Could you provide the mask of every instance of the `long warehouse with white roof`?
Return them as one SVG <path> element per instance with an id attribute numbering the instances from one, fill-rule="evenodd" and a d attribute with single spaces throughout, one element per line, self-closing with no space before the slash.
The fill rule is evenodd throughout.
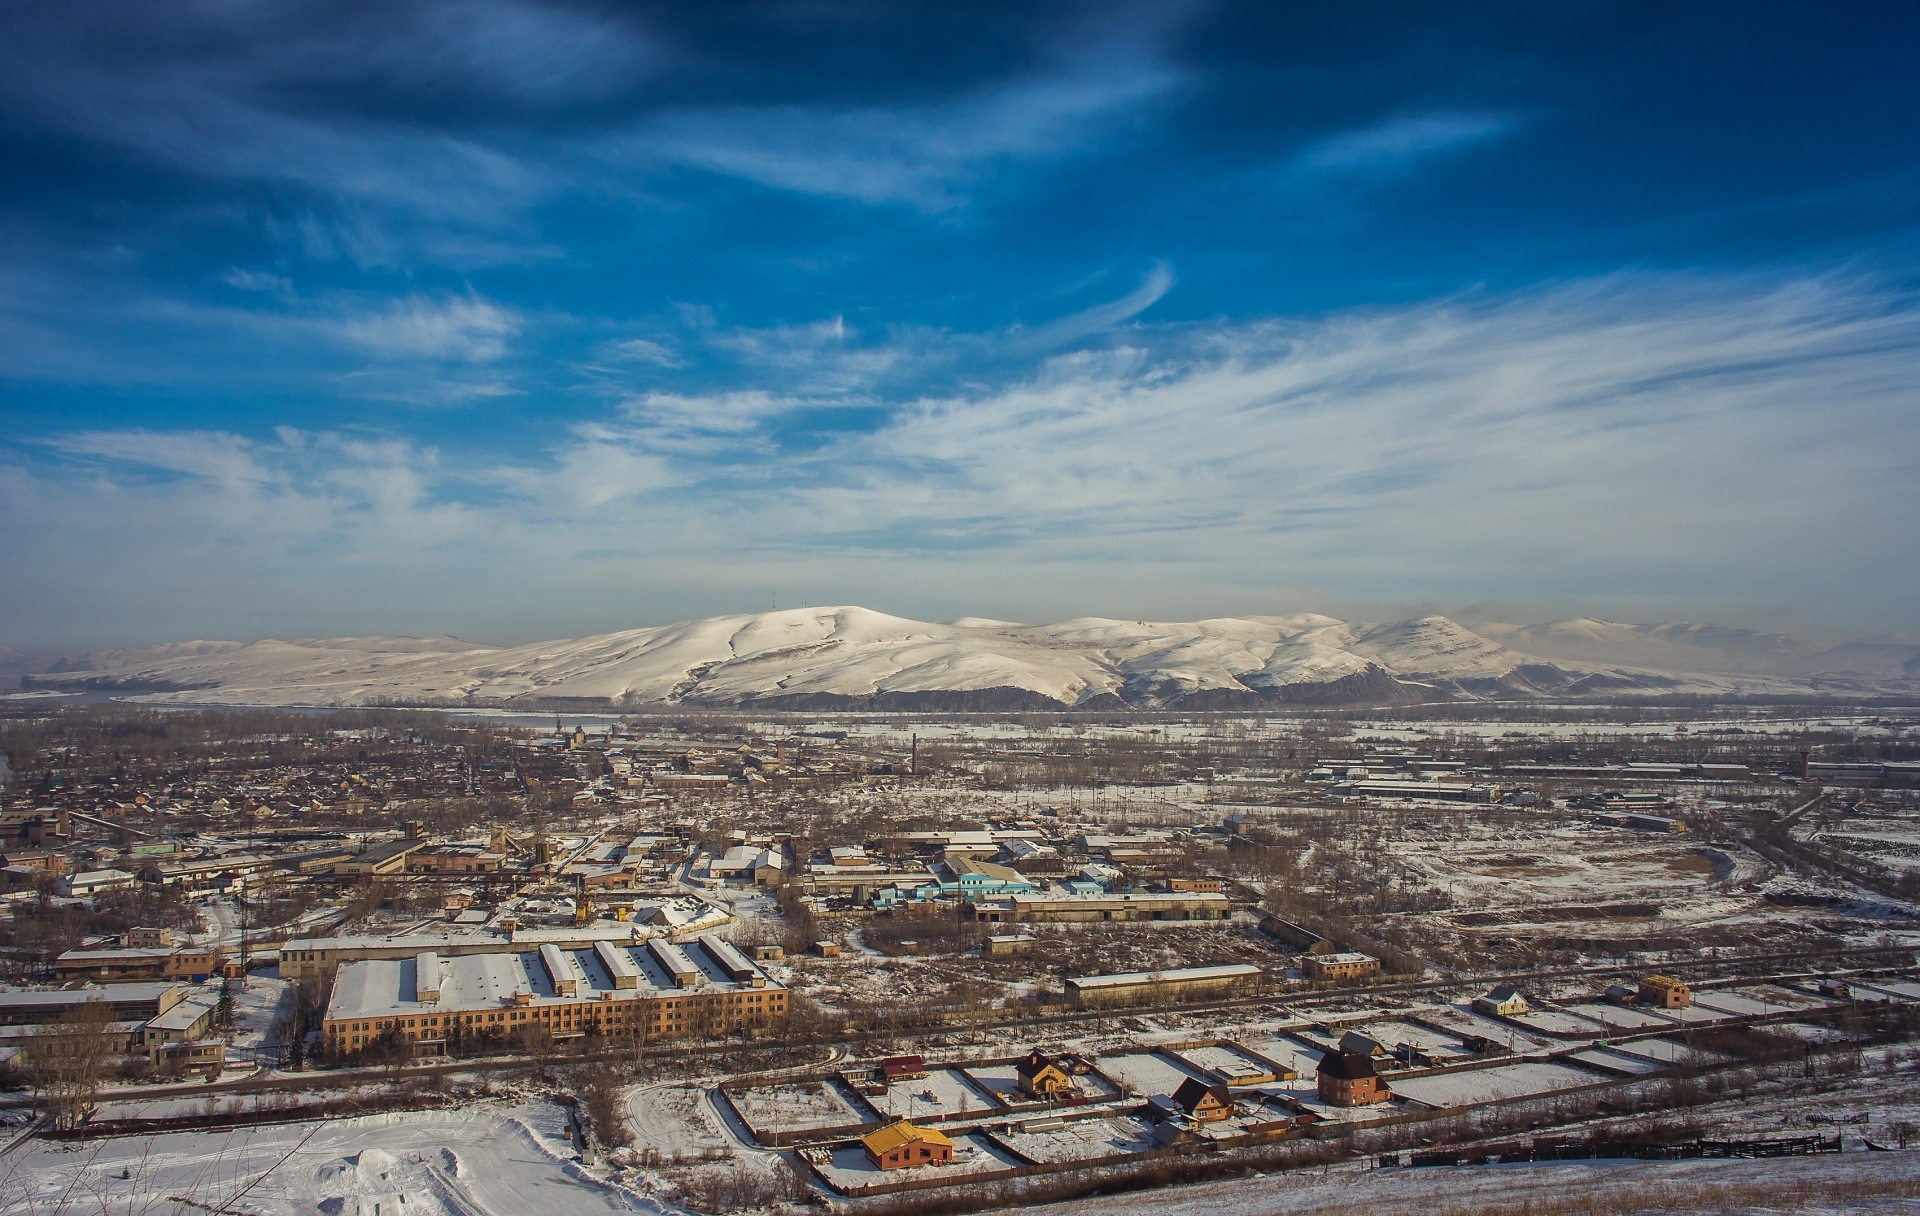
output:
<path id="1" fill-rule="evenodd" d="M 708 934 L 695 941 L 674 945 L 658 938 L 632 945 L 603 941 L 567 948 L 548 941 L 535 947 L 456 955 L 424 950 L 410 957 L 340 963 L 323 1025 L 328 1050 L 349 1055 L 380 1042 L 408 1045 L 416 1056 L 444 1054 L 449 1043 L 512 1045 L 541 1032 L 559 1040 L 588 1034 L 635 1035 L 650 1039 L 717 1035 L 772 1025 L 787 1016 L 787 991 L 731 945 Z"/>

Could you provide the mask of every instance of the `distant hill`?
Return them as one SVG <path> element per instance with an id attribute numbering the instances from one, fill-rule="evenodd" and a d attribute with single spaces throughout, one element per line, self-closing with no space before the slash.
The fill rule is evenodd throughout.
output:
<path id="1" fill-rule="evenodd" d="M 1894 635 L 1822 650 L 1784 637 L 1697 624 L 1630 625 L 1585 619 L 1526 626 L 1492 624 L 1470 629 L 1443 616 L 1359 624 L 1316 614 L 1161 622 L 1081 618 L 1040 626 L 969 617 L 952 623 L 921 622 L 847 605 L 720 617 L 506 649 L 447 637 L 186 642 L 89 654 L 25 679 L 33 686 L 140 693 L 169 702 L 262 705 L 657 705 L 976 710 L 1087 708 L 1254 708 L 1271 705 L 1364 705 L 1434 701 L 1684 693 L 1708 695 L 1902 694 L 1920 685 L 1920 641 Z"/>

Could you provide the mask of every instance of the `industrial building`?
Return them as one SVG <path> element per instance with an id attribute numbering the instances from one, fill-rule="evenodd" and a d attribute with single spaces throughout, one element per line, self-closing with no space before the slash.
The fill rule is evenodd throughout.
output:
<path id="1" fill-rule="evenodd" d="M 1233 964 L 1220 966 L 1076 977 L 1064 981 L 1069 1002 L 1082 1007 L 1126 1006 L 1207 997 L 1229 997 L 1255 994 L 1261 985 L 1262 972 L 1252 964 Z"/>
<path id="2" fill-rule="evenodd" d="M 1109 895 L 1093 894 L 1016 894 L 1000 900 L 983 899 L 967 907 L 968 919 L 988 923 L 1056 923 L 1229 920 L 1234 909 L 1231 900 L 1223 894 L 1198 892 Z"/>
<path id="3" fill-rule="evenodd" d="M 450 1039 L 503 1040 L 538 1029 L 558 1040 L 588 1034 L 620 1034 L 654 1038 L 715 1035 L 768 1026 L 785 1019 L 788 993 L 730 944 L 708 934 L 679 945 L 658 937 L 634 944 L 601 940 L 571 946 L 501 942 L 491 951 L 443 955 L 430 946 L 409 957 L 340 962 L 322 1029 L 329 1049 L 342 1054 L 364 1049 L 389 1034 L 419 1055 L 443 1054 Z"/>

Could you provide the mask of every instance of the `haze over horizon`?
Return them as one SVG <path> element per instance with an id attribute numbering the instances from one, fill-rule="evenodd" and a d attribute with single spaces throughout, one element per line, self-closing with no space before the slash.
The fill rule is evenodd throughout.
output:
<path id="1" fill-rule="evenodd" d="M 131 9 L 17 7 L 0 16 L 0 513 L 0 644 L 37 655 L 197 638 L 441 634 L 512 645 L 782 606 L 853 603 L 915 619 L 1197 618 L 1321 611 L 1348 619 L 1705 621 L 1828 640 L 1920 628 L 1920 334 L 1917 19 L 1908 7 L 1753 5 L 1300 9 L 1235 3 L 910 9 L 873 5 L 660 6 L 494 0 L 236 7 L 172 0 Z"/>

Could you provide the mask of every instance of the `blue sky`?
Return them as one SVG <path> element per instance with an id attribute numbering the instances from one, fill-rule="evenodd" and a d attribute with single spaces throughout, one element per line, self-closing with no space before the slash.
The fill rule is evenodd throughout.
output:
<path id="1" fill-rule="evenodd" d="M 1719 620 L 1808 634 L 1920 626 L 1920 307 L 1913 261 L 1920 229 L 1920 24 L 1908 5 L 1033 5 L 157 2 L 0 8 L 0 537 L 0 643 L 32 651 L 192 637 L 444 632 L 508 642 L 782 605 L 850 602 L 921 617 L 1203 616 L 1299 610 Z"/>

